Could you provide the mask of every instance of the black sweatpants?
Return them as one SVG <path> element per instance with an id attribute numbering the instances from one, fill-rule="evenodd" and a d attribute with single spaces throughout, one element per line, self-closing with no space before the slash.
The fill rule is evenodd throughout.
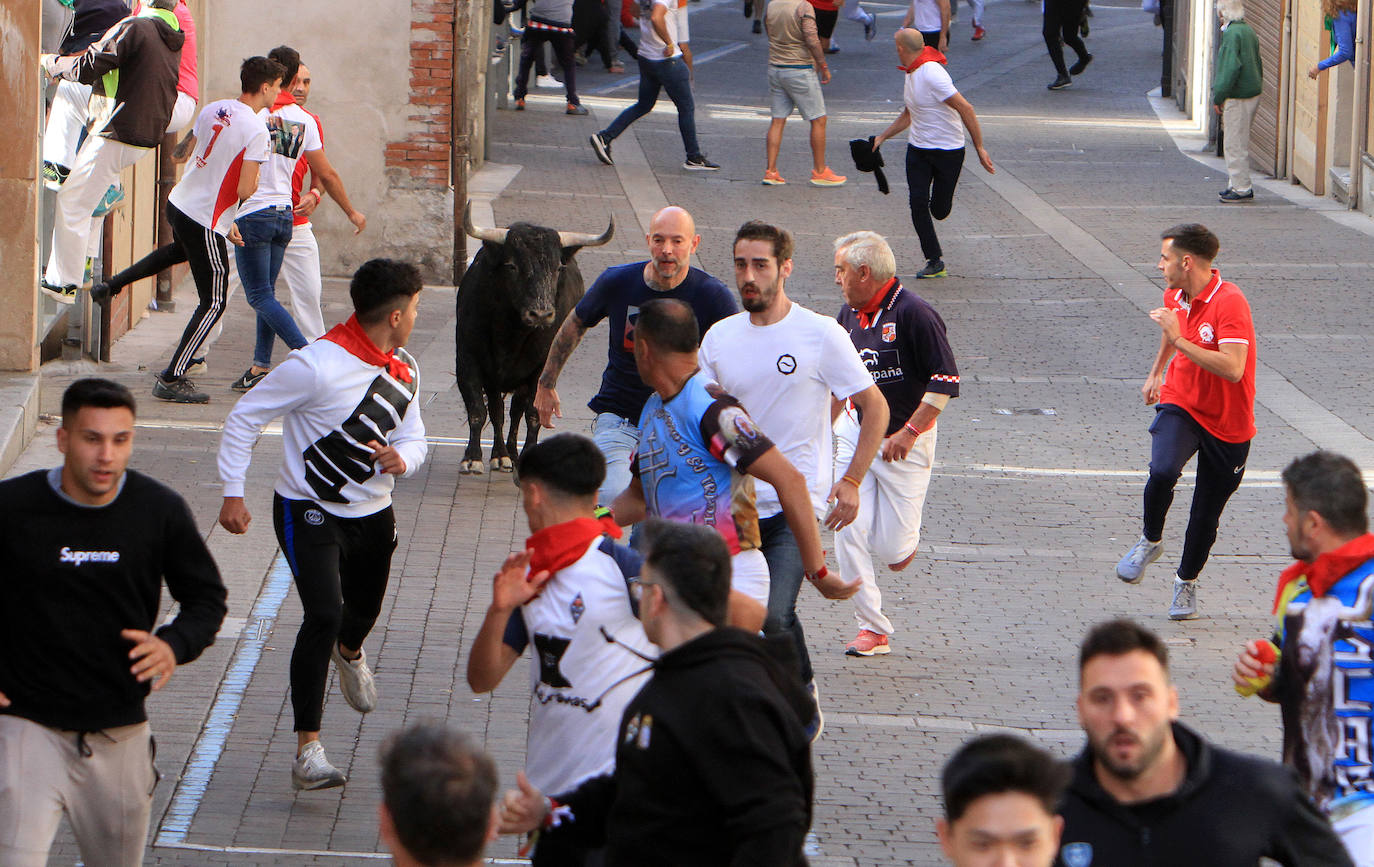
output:
<path id="1" fill-rule="evenodd" d="M 1087 50 L 1079 36 L 1079 26 L 1086 0 L 1044 0 L 1045 4 L 1044 8 L 1042 34 L 1057 72 L 1061 76 L 1069 75 L 1064 58 L 1063 45 L 1067 45 L 1075 51 L 1080 62 L 1087 56 Z"/>
<path id="2" fill-rule="evenodd" d="M 361 518 L 340 518 L 325 511 L 311 500 L 288 500 L 274 493 L 273 519 L 278 541 L 290 567 L 305 614 L 297 636 L 290 665 L 291 696 L 295 720 L 294 731 L 319 732 L 331 652 L 335 641 L 350 649 L 359 649 L 378 618 L 388 582 L 392 555 L 397 544 L 393 509 L 389 507 Z"/>
<path id="3" fill-rule="evenodd" d="M 818 34 L 824 48 L 828 46 L 839 16 L 839 10 L 831 10 L 815 9 L 814 11 Z"/>
<path id="4" fill-rule="evenodd" d="M 117 292 L 132 283 L 145 278 L 154 276 L 171 267 L 188 261 L 187 254 L 181 245 L 174 240 L 173 242 L 157 248 L 127 268 L 115 274 L 106 282 L 112 292 Z"/>
<path id="5" fill-rule="evenodd" d="M 169 203 L 167 207 L 167 214 L 174 238 L 189 265 L 198 292 L 199 302 L 188 323 L 167 367 L 161 375 L 165 382 L 183 378 L 186 370 L 224 311 L 228 292 L 228 255 L 225 237 L 200 224 Z"/>
<path id="6" fill-rule="evenodd" d="M 1162 537 L 1166 517 L 1173 500 L 1174 488 L 1187 461 L 1196 453 L 1198 459 L 1194 494 L 1177 576 L 1185 580 L 1195 580 L 1204 567 L 1216 538 L 1219 520 L 1225 506 L 1242 481 L 1251 442 L 1229 443 L 1210 435 L 1184 408 L 1171 404 L 1161 404 L 1151 425 L 1152 447 L 1149 475 L 1144 494 L 1144 537 L 1158 542 Z"/>
<path id="7" fill-rule="evenodd" d="M 923 255 L 927 261 L 942 259 L 942 252 L 932 220 L 944 220 L 952 210 L 952 202 L 965 154 L 965 148 L 949 149 L 919 148 L 908 144 L 906 155 L 906 172 L 913 226 L 919 237 Z"/>
<path id="8" fill-rule="evenodd" d="M 515 99 L 524 99 L 528 93 L 528 84 L 531 68 L 534 64 L 537 53 L 541 52 L 543 43 L 547 42 L 552 45 L 556 57 L 563 72 L 567 104 L 580 105 L 576 90 L 576 66 L 574 58 L 574 33 L 539 29 L 527 24 L 522 38 L 521 51 L 513 93 Z"/>

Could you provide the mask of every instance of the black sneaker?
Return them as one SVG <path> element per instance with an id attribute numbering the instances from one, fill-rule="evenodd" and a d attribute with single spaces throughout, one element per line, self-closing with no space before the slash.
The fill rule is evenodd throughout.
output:
<path id="1" fill-rule="evenodd" d="M 923 279 L 943 277 L 947 276 L 947 270 L 945 265 L 941 259 L 933 259 L 928 261 L 926 266 L 915 275 L 917 279 Z"/>
<path id="2" fill-rule="evenodd" d="M 61 304 L 70 305 L 75 303 L 77 292 L 77 286 L 73 284 L 62 286 L 55 286 L 44 281 L 40 282 L 40 288 L 42 292 Z"/>
<path id="3" fill-rule="evenodd" d="M 574 105 L 574 104 L 569 103 L 566 108 L 566 114 L 576 116 L 585 116 L 589 114 L 589 111 L 586 107 L 579 104 Z"/>
<path id="4" fill-rule="evenodd" d="M 1087 67 L 1092 61 L 1094 57 L 1091 53 L 1085 55 L 1068 68 L 1071 76 L 1076 76 L 1082 74 Z"/>
<path id="5" fill-rule="evenodd" d="M 1220 191 L 1218 193 L 1219 196 L 1224 196 L 1228 193 L 1231 192 L 1231 188 L 1228 186 L 1227 188 Z"/>
<path id="6" fill-rule="evenodd" d="M 1067 88 L 1072 84 L 1072 80 L 1070 76 L 1066 74 L 1057 76 L 1055 80 L 1048 87 L 1049 90 L 1056 91 Z"/>
<path id="7" fill-rule="evenodd" d="M 255 373 L 250 367 L 231 386 L 232 390 L 242 393 L 250 390 L 265 378 L 267 372 L 259 372 Z"/>
<path id="8" fill-rule="evenodd" d="M 203 404 L 209 402 L 209 395 L 203 392 L 197 391 L 193 383 L 184 378 L 168 382 L 163 380 L 161 376 L 156 376 L 152 392 L 154 397 L 167 402 L 194 404 Z"/>
<path id="9" fill-rule="evenodd" d="M 41 167 L 41 177 L 45 187 L 54 191 L 58 191 L 69 175 L 70 171 L 68 167 L 44 160 Z"/>
<path id="10" fill-rule="evenodd" d="M 1242 193 L 1233 189 L 1229 189 L 1219 195 L 1220 202 L 1229 203 L 1234 203 L 1252 201 L 1254 198 L 1253 190 Z"/>
<path id="11" fill-rule="evenodd" d="M 683 165 L 684 169 L 692 171 L 717 171 L 722 167 L 702 155 L 695 157 L 690 157 L 686 159 Z"/>
<path id="12" fill-rule="evenodd" d="M 752 34 L 761 34 L 763 31 L 762 27 L 761 20 L 755 19 L 752 24 Z"/>
<path id="13" fill-rule="evenodd" d="M 606 165 L 614 165 L 611 152 L 611 143 L 604 138 L 601 132 L 590 135 L 589 140 L 599 161 Z"/>

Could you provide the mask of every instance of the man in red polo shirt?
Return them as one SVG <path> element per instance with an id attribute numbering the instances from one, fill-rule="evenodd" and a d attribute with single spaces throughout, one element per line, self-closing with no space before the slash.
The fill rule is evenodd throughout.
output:
<path id="1" fill-rule="evenodd" d="M 1182 467 L 1196 453 L 1198 457 L 1194 496 L 1169 614 L 1173 620 L 1196 619 L 1196 582 L 1215 540 L 1219 518 L 1229 498 L 1240 485 L 1254 432 L 1256 341 L 1248 301 L 1234 284 L 1223 281 L 1212 263 L 1220 246 L 1218 238 L 1201 224 L 1182 224 L 1164 231 L 1158 267 L 1166 280 L 1164 306 L 1149 312 L 1162 331 L 1160 347 L 1142 391 L 1146 405 L 1159 403 L 1151 426 L 1152 452 L 1144 499 L 1144 531 L 1140 539 L 1117 564 L 1117 577 L 1131 584 L 1139 583 L 1147 566 L 1161 555 L 1164 523 Z"/>

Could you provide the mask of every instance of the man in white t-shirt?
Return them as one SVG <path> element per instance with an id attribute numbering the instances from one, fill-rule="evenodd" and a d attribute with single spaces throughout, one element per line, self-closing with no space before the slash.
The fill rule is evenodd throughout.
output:
<path id="1" fill-rule="evenodd" d="M 918 31 L 924 44 L 942 52 L 946 50 L 948 44 L 951 15 L 951 0 L 911 0 L 903 20 L 902 29 L 913 28 Z"/>
<path id="2" fill-rule="evenodd" d="M 301 191 L 306 171 L 333 196 L 359 234 L 366 226 L 366 217 L 352 206 L 342 181 L 325 154 L 319 118 L 303 108 L 296 96 L 296 83 L 304 69 L 298 53 L 288 46 L 277 46 L 268 56 L 284 65 L 292 88 L 283 88 L 268 117 L 269 128 L 282 132 L 276 138 L 289 153 L 274 151 L 271 161 L 272 169 L 253 198 L 241 207 L 240 230 L 246 222 L 273 229 L 275 237 L 286 237 L 286 245 L 278 252 L 267 249 L 278 272 L 257 273 L 264 263 L 252 261 L 253 244 L 233 253 L 241 285 L 250 286 L 245 270 L 271 282 L 260 284 L 257 291 L 245 290 L 250 304 L 258 311 L 256 339 L 252 364 L 230 388 L 242 392 L 252 389 L 270 370 L 274 339 L 280 335 L 290 348 L 299 348 L 285 334 L 299 335 L 301 346 L 325 333 L 319 302 L 320 285 L 318 248 L 308 218 L 323 197 L 315 187 L 302 197 Z M 290 314 L 275 297 L 276 274 L 286 275 L 292 306 Z M 235 287 L 231 276 L 230 294 Z"/>
<path id="3" fill-rule="evenodd" d="M 192 159 L 192 164 L 168 196 L 167 216 L 176 242 L 184 249 L 200 300 L 165 370 L 156 376 L 152 394 L 159 399 L 179 403 L 206 403 L 210 398 L 186 378 L 186 370 L 222 314 L 227 298 L 228 255 L 225 240 L 230 234 L 238 204 L 250 198 L 257 189 L 260 170 L 269 153 L 268 130 L 259 113 L 274 103 L 280 89 L 283 66 L 260 55 L 245 60 L 240 69 L 241 95 L 236 99 L 223 99 L 209 104 L 200 112 L 191 134 L 180 144 L 174 157 L 181 161 Z"/>
<path id="4" fill-rule="evenodd" d="M 706 333 L 698 353 L 702 372 L 739 400 L 767 437 L 804 476 L 816 516 L 834 531 L 852 522 L 858 510 L 860 484 L 880 446 L 888 420 L 888 405 L 846 332 L 834 318 L 815 313 L 788 299 L 784 285 L 792 270 L 793 238 L 785 229 L 752 220 L 739 228 L 734 243 L 735 276 L 744 312 L 722 319 Z M 767 632 L 793 635 L 804 679 L 814 689 L 812 668 L 795 606 L 803 575 L 799 546 L 788 525 L 776 492 L 766 481 L 754 480 L 762 551 L 770 569 Z M 856 451 L 837 481 L 832 456 L 832 424 L 836 408 L 848 399 L 861 409 L 863 419 Z"/>
<path id="5" fill-rule="evenodd" d="M 679 128 L 686 154 L 683 168 L 690 171 L 717 171 L 720 166 L 707 158 L 700 148 L 697 140 L 690 69 L 679 45 L 678 19 L 676 0 L 639 0 L 641 38 L 637 60 L 640 72 L 638 100 L 619 114 L 608 128 L 592 135 L 589 140 L 597 157 L 605 165 L 613 165 L 610 144 L 634 122 L 652 110 L 661 90 L 666 90 L 677 111 Z"/>
<path id="6" fill-rule="evenodd" d="M 657 652 L 638 620 L 637 596 L 641 562 L 640 554 L 614 541 L 622 533 L 611 517 L 595 518 L 597 493 L 605 474 L 605 462 L 595 442 L 578 434 L 561 433 L 530 447 L 519 458 L 521 501 L 532 533 L 520 553 L 511 554 L 495 577 L 491 602 L 468 659 L 467 680 L 474 693 L 490 693 L 529 647 L 531 702 L 524 769 L 529 781 L 542 791 L 567 792 L 585 779 L 613 772 L 618 728 L 626 705 L 646 682 Z M 540 839 L 533 863 L 572 865 L 584 863 L 586 853 Z"/>
<path id="7" fill-rule="evenodd" d="M 918 279 L 947 276 L 947 272 L 933 221 L 946 219 L 952 209 L 953 197 L 965 156 L 965 127 L 974 146 L 981 165 L 990 174 L 996 170 L 983 145 L 980 125 L 972 106 L 957 90 L 944 66 L 946 58 L 939 50 L 932 48 L 918 30 L 904 29 L 896 32 L 895 43 L 901 69 L 907 73 L 904 86 L 904 110 L 891 125 L 874 139 L 873 148 L 909 128 L 905 162 L 913 225 L 919 237 L 926 266 L 915 275 Z"/>

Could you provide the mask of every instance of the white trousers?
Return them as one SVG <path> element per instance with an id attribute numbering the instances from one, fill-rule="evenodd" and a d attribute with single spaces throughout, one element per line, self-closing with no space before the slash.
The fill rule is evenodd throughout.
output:
<path id="1" fill-rule="evenodd" d="M 284 255 L 279 280 L 286 282 L 292 314 L 305 339 L 313 342 L 325 333 L 321 307 L 322 284 L 319 248 L 310 223 L 293 226 L 293 233 Z M 228 287 L 225 303 L 242 287 L 234 257 L 235 245 L 229 244 L 229 262 Z M 222 320 L 215 325 L 202 347 L 202 352 L 206 352 L 222 333 Z"/>
<path id="2" fill-rule="evenodd" d="M 872 19 L 872 14 L 863 9 L 862 3 L 856 1 L 854 2 L 846 3 L 844 7 L 844 17 L 848 20 L 854 21 L 865 25 Z"/>
<path id="3" fill-rule="evenodd" d="M 1340 837 L 1356 867 L 1374 867 L 1374 807 L 1366 807 L 1332 823 L 1333 828 Z"/>
<path id="4" fill-rule="evenodd" d="M 80 285 L 84 282 L 85 262 L 93 225 L 92 212 L 111 185 L 117 181 L 121 171 L 147 154 L 152 149 L 135 147 L 99 136 L 89 136 L 78 153 L 70 175 L 57 194 L 52 248 L 44 279 L 53 286 Z"/>
<path id="5" fill-rule="evenodd" d="M 196 117 L 197 104 L 196 100 L 184 92 L 178 91 L 174 108 L 166 133 L 179 133 L 189 125 Z"/>
<path id="6" fill-rule="evenodd" d="M 1230 188 L 1239 193 L 1251 192 L 1252 188 L 1249 160 L 1249 143 L 1251 127 L 1259 97 L 1224 100 L 1222 114 L 1225 158 Z"/>
<path id="7" fill-rule="evenodd" d="M 71 169 L 74 164 L 81 131 L 86 126 L 88 105 L 92 87 L 63 79 L 58 83 L 43 136 L 42 160 Z"/>
<path id="8" fill-rule="evenodd" d="M 884 566 L 905 560 L 918 549 L 923 507 L 930 479 L 937 436 L 934 426 L 918 438 L 904 461 L 884 462 L 880 456 L 874 459 L 859 488 L 859 508 L 856 520 L 835 534 L 835 548 L 840 575 L 847 580 L 862 578 L 862 587 L 854 597 L 855 613 L 860 628 L 888 636 L 894 631 L 890 621 L 881 611 L 881 593 L 877 584 L 874 563 L 875 556 Z M 859 436 L 859 425 L 851 410 L 841 414 L 835 428 L 837 438 L 836 471 L 839 475 L 852 459 Z"/>
<path id="9" fill-rule="evenodd" d="M 741 551 L 731 557 L 732 573 L 731 588 L 757 601 L 766 607 L 768 602 L 770 578 L 767 562 L 761 550 L 754 549 Z"/>
<path id="10" fill-rule="evenodd" d="M 53 729 L 13 715 L 0 715 L 0 863 L 8 867 L 46 867 L 48 852 L 65 811 L 85 864 L 91 867 L 135 867 L 142 864 L 157 773 L 153 763 L 150 728 L 147 722 L 84 734 Z"/>

